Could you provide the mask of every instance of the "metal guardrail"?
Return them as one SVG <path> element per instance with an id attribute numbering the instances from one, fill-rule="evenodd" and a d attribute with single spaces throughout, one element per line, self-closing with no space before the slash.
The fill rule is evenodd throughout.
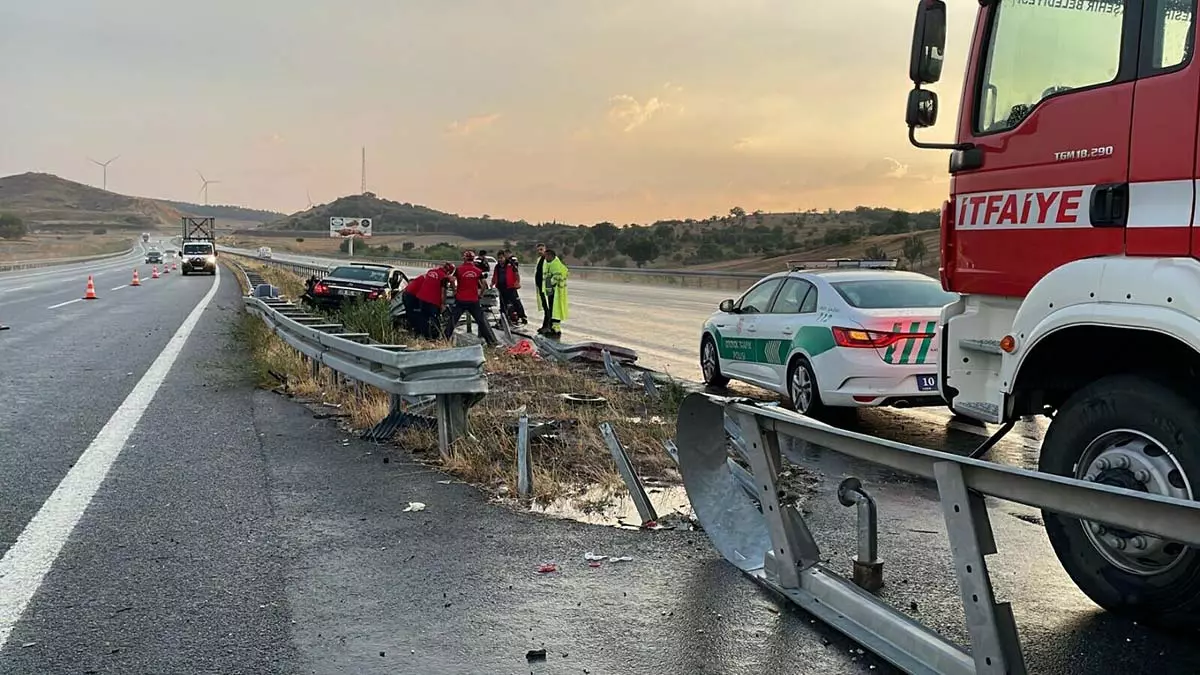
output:
<path id="1" fill-rule="evenodd" d="M 344 325 L 312 313 L 286 299 L 255 296 L 256 287 L 263 285 L 242 269 L 250 295 L 244 298 L 246 309 L 258 315 L 284 341 L 303 355 L 312 365 L 314 376 L 318 375 L 322 365 L 357 383 L 372 386 L 391 394 L 391 409 L 386 419 L 364 435 L 379 440 L 414 417 L 408 405 L 419 406 L 432 397 L 436 410 L 440 452 L 445 456 L 449 454 L 451 444 L 466 433 L 467 411 L 489 391 L 484 368 L 484 351 L 480 345 L 434 350 L 410 350 L 406 346 L 375 343 L 366 333 L 346 333 Z"/>
<path id="2" fill-rule="evenodd" d="M 112 253 L 85 256 L 19 261 L 0 261 L 0 271 L 12 271 L 26 269 L 32 269 L 60 265 L 98 261 L 113 259 L 133 254 L 137 247 L 136 245 L 123 251 Z"/>
<path id="3" fill-rule="evenodd" d="M 1157 535 L 1182 544 L 1200 546 L 1200 502 L 1165 497 L 991 463 L 881 439 L 836 428 L 786 410 L 739 399 L 695 393 L 684 399 L 678 418 L 676 456 L 687 494 L 700 524 L 722 556 L 752 578 L 785 597 L 907 673 L 1024 675 L 1026 670 L 1011 605 L 995 601 L 985 558 L 997 551 L 983 494 L 1130 531 Z M 936 481 L 971 644 L 970 653 L 864 590 L 882 583 L 882 563 L 876 559 L 876 506 L 858 479 L 844 481 L 838 492 L 842 504 L 859 506 L 859 546 L 854 575 L 859 584 L 851 583 L 821 562 L 821 553 L 799 509 L 779 491 L 784 438 Z M 750 466 L 749 472 L 732 459 L 726 431 L 731 425 L 736 433 L 732 451 Z"/>

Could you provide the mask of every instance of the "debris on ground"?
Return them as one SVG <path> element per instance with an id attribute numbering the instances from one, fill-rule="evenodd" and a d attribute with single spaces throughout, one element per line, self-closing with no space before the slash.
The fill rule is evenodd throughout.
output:
<path id="1" fill-rule="evenodd" d="M 426 510 L 426 504 L 421 502 L 409 502 L 407 506 L 402 512 L 418 512 Z"/>
<path id="2" fill-rule="evenodd" d="M 527 661 L 531 662 L 538 661 L 545 661 L 547 656 L 547 650 L 543 648 L 528 650 L 526 657 Z"/>
<path id="3" fill-rule="evenodd" d="M 556 565 L 552 563 L 547 563 L 539 566 L 537 570 L 538 574 L 543 574 L 552 573 L 558 571 Z"/>

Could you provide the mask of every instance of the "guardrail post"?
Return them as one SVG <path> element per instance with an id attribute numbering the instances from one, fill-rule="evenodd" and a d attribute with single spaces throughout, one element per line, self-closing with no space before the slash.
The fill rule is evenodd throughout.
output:
<path id="1" fill-rule="evenodd" d="M 598 426 L 602 435 L 609 448 L 615 463 L 630 493 L 644 525 L 657 521 L 658 517 L 656 511 L 647 494 L 627 454 L 619 440 L 614 429 L 607 421 Z"/>
<path id="2" fill-rule="evenodd" d="M 997 675 L 1025 675 L 1026 671 L 1014 617 L 1010 603 L 996 603 L 985 558 L 997 551 L 985 503 L 981 495 L 968 490 L 960 464 L 943 461 L 934 464 L 934 470 L 971 642 L 971 653 L 978 673 L 993 673 Z"/>
<path id="3" fill-rule="evenodd" d="M 529 436 L 529 419 L 527 415 L 521 415 L 519 421 L 517 448 L 518 478 L 517 484 L 519 497 L 530 497 L 533 489 L 533 480 Z"/>
<path id="4" fill-rule="evenodd" d="M 777 434 L 773 428 L 763 428 L 754 415 L 738 413 L 736 421 L 745 444 L 756 488 L 760 488 L 757 495 L 773 546 L 764 557 L 764 568 L 769 580 L 786 589 L 800 588 L 800 573 L 819 562 L 819 549 L 807 525 L 794 506 L 781 504 L 780 498 L 785 494 L 779 489 L 777 480 L 782 461 Z"/>
<path id="5" fill-rule="evenodd" d="M 878 591 L 883 586 L 883 563 L 878 558 L 877 513 L 876 501 L 862 488 L 861 482 L 856 477 L 848 477 L 839 485 L 837 493 L 840 503 L 846 507 L 857 506 L 857 535 L 858 551 L 853 563 L 852 579 L 856 585 L 870 592 Z"/>
<path id="6" fill-rule="evenodd" d="M 439 443 L 439 450 L 443 458 L 449 458 L 451 454 L 450 450 L 453 443 L 465 434 L 467 425 L 467 416 L 466 397 L 461 394 L 441 394 L 436 397 Z"/>

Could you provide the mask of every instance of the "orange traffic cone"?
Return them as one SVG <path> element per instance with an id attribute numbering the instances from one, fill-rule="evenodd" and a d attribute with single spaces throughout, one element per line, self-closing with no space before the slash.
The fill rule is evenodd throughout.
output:
<path id="1" fill-rule="evenodd" d="M 99 299 L 95 292 L 93 277 L 89 275 L 87 283 L 86 293 L 83 299 L 90 300 Z"/>
<path id="2" fill-rule="evenodd" d="M 152 267 L 152 279 L 158 279 L 160 276 L 156 265 Z"/>
<path id="3" fill-rule="evenodd" d="M 171 265 L 171 269 L 178 269 L 177 264 L 176 262 L 172 262 Z"/>
<path id="4" fill-rule="evenodd" d="M 133 269 L 133 277 L 130 286 L 140 286 L 139 274 L 137 269 Z"/>
<path id="5" fill-rule="evenodd" d="M 166 264 L 164 264 L 163 274 L 169 274 L 170 272 L 170 267 Z"/>

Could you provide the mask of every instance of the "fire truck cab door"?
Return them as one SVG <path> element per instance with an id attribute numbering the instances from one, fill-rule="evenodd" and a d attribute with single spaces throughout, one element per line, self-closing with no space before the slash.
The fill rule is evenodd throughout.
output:
<path id="1" fill-rule="evenodd" d="M 1139 41 L 1138 65 L 1130 138 L 1129 177 L 1125 231 L 1127 254 L 1145 256 L 1188 256 L 1192 250 L 1192 228 L 1195 224 L 1197 133 L 1198 106 L 1200 102 L 1200 66 L 1192 57 L 1195 38 L 1195 0 L 1145 0 Z M 1106 195 L 1101 192 L 1093 202 L 1093 210 L 1105 208 Z M 1122 195 L 1113 193 L 1119 203 Z"/>
<path id="2" fill-rule="evenodd" d="M 1134 251 L 1162 229 L 1175 229 L 1185 237 L 1167 242 L 1187 241 L 1191 217 L 1198 100 L 1194 69 L 1187 65 L 1154 73 L 1142 50 L 1143 18 L 1179 5 L 1179 0 L 1062 0 L 1054 2 L 998 1 L 985 9 L 975 33 L 976 54 L 968 71 L 967 92 L 959 121 L 959 139 L 980 149 L 973 164 L 968 153 L 956 152 L 951 161 L 955 212 L 949 261 L 958 292 L 1021 297 L 1050 271 L 1072 260 L 1125 253 L 1128 225 L 1138 226 L 1132 240 Z M 1167 22 L 1165 35 L 1176 42 L 1187 42 L 1187 32 Z M 1181 205 L 1166 213 L 1160 205 L 1167 193 Z M 1175 222 L 1174 228 L 1140 228 L 1144 223 Z M 1162 162 L 1162 157 L 1186 147 L 1185 156 Z M 1169 63 L 1182 49 L 1164 48 Z"/>

